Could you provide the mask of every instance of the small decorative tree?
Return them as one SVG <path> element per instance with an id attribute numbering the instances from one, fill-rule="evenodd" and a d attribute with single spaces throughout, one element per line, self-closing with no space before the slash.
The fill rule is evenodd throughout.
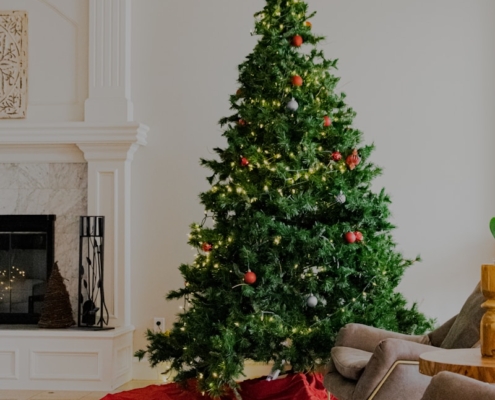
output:
<path id="1" fill-rule="evenodd" d="M 56 329 L 59 328 L 67 328 L 75 324 L 72 311 L 69 295 L 63 279 L 60 273 L 57 262 L 55 262 L 50 277 L 48 281 L 47 288 L 42 306 L 41 315 L 38 325 L 42 328 Z"/>
<path id="2" fill-rule="evenodd" d="M 374 146 L 361 144 L 362 133 L 352 126 L 355 113 L 345 102 L 345 95 L 335 91 L 339 79 L 329 72 L 337 66 L 337 60 L 327 60 L 316 46 L 323 38 L 313 34 L 307 2 L 296 0 L 267 0 L 265 8 L 256 15 L 255 33 L 262 36 L 253 52 L 239 67 L 239 89 L 230 98 L 233 114 L 220 121 L 228 147 L 215 149 L 219 159 L 201 161 L 213 173 L 208 179 L 212 188 L 199 196 L 207 212 L 202 224 L 192 224 L 189 243 L 199 251 L 193 263 L 179 266 L 187 285 L 168 294 L 168 299 L 185 298 L 190 307 L 180 314 L 172 330 L 166 334 L 147 332 L 149 347 L 135 354 L 141 358 L 147 355 L 152 365 L 169 360 L 180 382 L 197 377 L 199 389 L 218 398 L 226 387 L 236 388 L 235 380 L 242 372 L 245 359 L 274 363 L 274 369 L 281 369 L 282 364 L 289 363 L 293 371 L 307 372 L 326 362 L 338 330 L 347 323 L 356 322 L 405 333 L 422 333 L 432 325 L 414 306 L 407 307 L 405 298 L 395 290 L 406 268 L 416 261 L 406 259 L 396 251 L 391 232 L 389 198 L 383 190 L 378 193 L 371 192 L 371 181 L 382 172 L 368 160 Z"/>

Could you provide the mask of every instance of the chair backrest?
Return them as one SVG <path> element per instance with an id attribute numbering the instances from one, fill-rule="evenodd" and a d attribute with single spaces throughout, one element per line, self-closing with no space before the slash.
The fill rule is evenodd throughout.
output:
<path id="1" fill-rule="evenodd" d="M 451 323 L 450 328 L 441 342 L 440 347 L 448 349 L 463 348 L 471 348 L 480 340 L 480 325 L 481 319 L 485 311 L 481 306 L 485 299 L 481 290 L 480 283 L 478 283 L 474 290 L 468 298 L 461 309 L 460 313 L 454 318 L 450 320 L 437 330 L 431 333 L 430 339 L 433 345 L 438 345 L 439 339 Z"/>
<path id="2" fill-rule="evenodd" d="M 436 347 L 440 347 L 455 321 L 457 317 L 457 315 L 456 315 L 450 319 L 439 327 L 432 331 L 428 333 L 430 340 L 431 345 Z"/>

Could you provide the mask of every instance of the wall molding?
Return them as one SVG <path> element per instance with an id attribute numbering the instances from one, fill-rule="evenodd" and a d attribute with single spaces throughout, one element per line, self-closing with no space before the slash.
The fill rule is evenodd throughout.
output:
<path id="1" fill-rule="evenodd" d="M 61 162 L 108 161 L 132 161 L 133 156 L 139 147 L 147 145 L 147 134 L 149 129 L 146 125 L 130 122 L 117 125 L 80 122 L 50 123 L 4 123 L 0 125 L 0 162 Z"/>
<path id="2" fill-rule="evenodd" d="M 0 349 L 0 356 L 5 354 L 4 361 L 10 361 L 11 367 L 3 365 L 4 374 L 0 375 L 0 390 L 66 390 L 89 391 L 111 391 L 130 380 L 132 375 L 132 356 L 133 326 L 127 326 L 112 330 L 98 331 L 71 329 L 62 329 L 46 330 L 33 328 L 29 330 L 15 329 L 0 329 L 0 341 L 3 345 Z M 13 360 L 16 364 L 12 366 Z"/>
<path id="3" fill-rule="evenodd" d="M 19 380 L 19 348 L 10 349 L 6 349 L 0 348 L 0 360 L 2 360 L 1 366 L 6 369 L 9 367 L 8 362 L 6 362 L 5 358 L 10 358 L 10 370 L 6 374 L 5 371 L 0 372 L 0 381 L 5 380 Z"/>

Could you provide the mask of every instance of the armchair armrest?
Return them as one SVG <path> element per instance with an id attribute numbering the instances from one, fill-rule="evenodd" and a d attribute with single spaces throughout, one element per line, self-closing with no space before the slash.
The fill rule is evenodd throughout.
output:
<path id="1" fill-rule="evenodd" d="M 495 387 L 491 385 L 466 377 L 462 375 L 444 371 L 437 374 L 432 380 L 430 384 L 427 388 L 421 400 L 441 400 L 445 399 L 454 400 L 464 400 L 469 398 L 474 399 L 490 399 L 495 398 Z"/>
<path id="2" fill-rule="evenodd" d="M 419 377 L 419 358 L 420 354 L 430 351 L 437 350 L 431 346 L 406 340 L 392 338 L 381 341 L 374 351 L 372 356 L 356 386 L 353 398 L 360 399 L 367 399 L 373 392 L 388 376 L 393 368 L 400 364 L 411 364 L 416 369 Z"/>
<path id="3" fill-rule="evenodd" d="M 428 335 L 407 335 L 355 323 L 350 323 L 341 328 L 336 339 L 335 346 L 349 347 L 370 352 L 373 352 L 376 346 L 382 341 L 386 339 L 397 339 L 424 344 L 431 344 Z"/>

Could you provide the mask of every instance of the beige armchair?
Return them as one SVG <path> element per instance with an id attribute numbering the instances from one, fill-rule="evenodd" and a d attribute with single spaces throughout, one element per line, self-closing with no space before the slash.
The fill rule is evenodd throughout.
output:
<path id="1" fill-rule="evenodd" d="M 441 372 L 434 377 L 433 377 L 421 400 L 471 400 L 495 400 L 495 386 L 485 383 L 457 374 L 450 372 Z"/>
<path id="2" fill-rule="evenodd" d="M 461 309 L 460 313 L 435 330 L 426 335 L 405 335 L 358 324 L 349 324 L 342 328 L 338 334 L 335 344 L 331 351 L 331 361 L 324 379 L 325 388 L 339 400 L 420 400 L 432 378 L 419 373 L 419 358 L 420 354 L 440 348 L 472 348 L 479 340 L 480 321 L 485 310 L 481 308 L 484 298 L 478 284 Z"/>

